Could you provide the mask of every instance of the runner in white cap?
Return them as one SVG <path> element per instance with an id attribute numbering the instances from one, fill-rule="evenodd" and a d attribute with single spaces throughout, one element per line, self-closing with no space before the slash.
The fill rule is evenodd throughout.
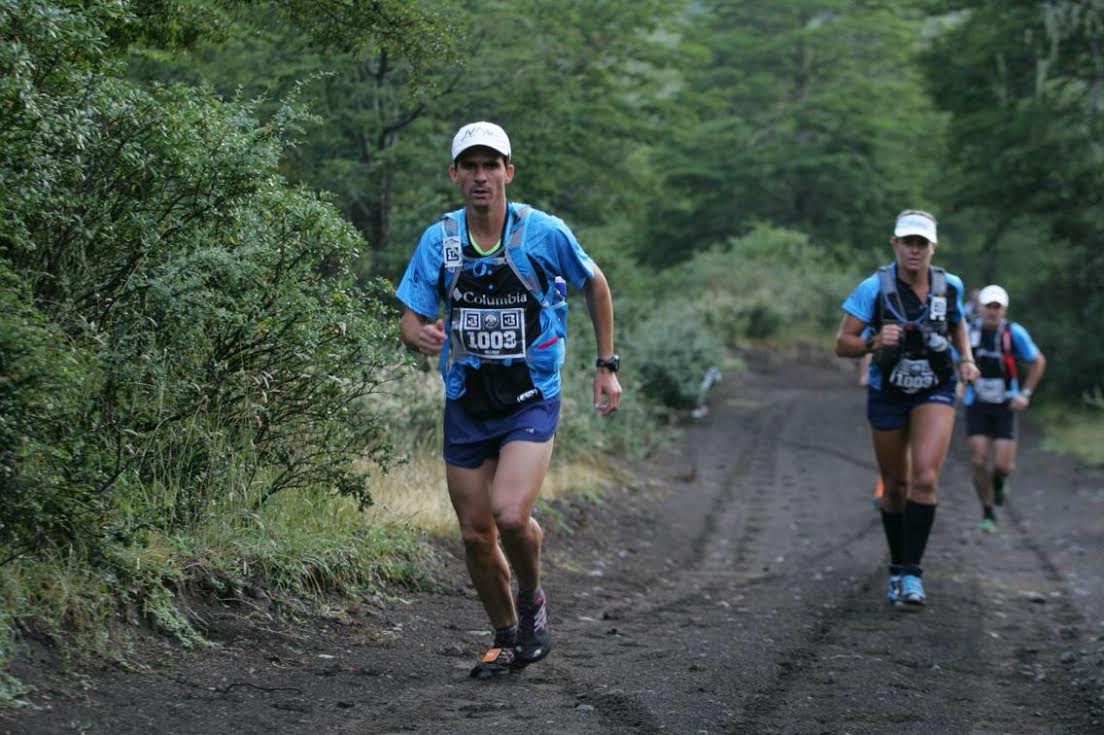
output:
<path id="1" fill-rule="evenodd" d="M 493 645 L 471 672 L 476 678 L 502 673 L 541 660 L 551 649 L 548 599 L 540 580 L 541 527 L 531 514 L 549 464 L 560 411 L 560 369 L 565 357 L 568 285 L 583 289 L 596 337 L 597 355 L 593 385 L 594 406 L 604 417 L 617 410 L 622 390 L 616 375 L 620 360 L 614 352 L 614 314 L 608 281 L 562 220 L 506 198 L 506 189 L 515 172 L 510 141 L 502 127 L 488 121 L 464 125 L 453 138 L 449 174 L 465 204 L 425 229 L 396 294 L 405 307 L 399 326 L 404 343 L 428 355 L 439 355 L 446 396 L 443 450 L 448 491 L 459 521 L 469 575 L 495 631 Z M 511 568 L 518 584 L 516 597 L 511 594 Z"/>
<path id="2" fill-rule="evenodd" d="M 880 509 L 890 557 L 887 602 L 900 609 L 916 609 L 926 604 L 921 562 L 935 517 L 937 483 L 953 430 L 956 377 L 950 351 L 951 343 L 961 356 L 957 377 L 968 383 L 978 376 L 962 316 L 963 283 L 958 277 L 930 264 L 938 243 L 934 216 L 916 209 L 899 213 L 890 242 L 896 259 L 861 282 L 842 303 L 845 314 L 836 337 L 835 352 L 844 358 L 873 354 L 868 376 L 867 411 L 877 460 L 884 486 Z"/>
<path id="3" fill-rule="evenodd" d="M 1014 470 L 1017 446 L 1016 431 L 1016 415 L 1027 409 L 1045 370 L 1046 358 L 1033 342 L 1027 330 L 1019 324 L 1006 319 L 1009 301 L 1007 290 L 993 283 L 978 293 L 979 315 L 972 322 L 969 329 L 971 345 L 981 376 L 965 392 L 967 441 L 971 457 L 973 482 L 984 514 L 978 525 L 979 530 L 990 533 L 996 530 L 997 517 L 994 508 L 1003 504 L 1007 490 L 1006 481 Z M 1026 377 L 1021 382 L 1018 361 L 1029 365 Z"/>

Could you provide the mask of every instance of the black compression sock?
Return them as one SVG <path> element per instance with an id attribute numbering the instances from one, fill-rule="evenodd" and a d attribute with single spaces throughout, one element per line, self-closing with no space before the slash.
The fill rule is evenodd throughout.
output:
<path id="1" fill-rule="evenodd" d="M 909 499 L 906 505 L 903 521 L 904 530 L 902 547 L 903 563 L 908 566 L 919 567 L 934 520 L 936 506 L 917 503 Z"/>
<path id="2" fill-rule="evenodd" d="M 993 506 L 985 506 L 983 509 L 983 518 L 996 522 L 995 510 Z"/>
<path id="3" fill-rule="evenodd" d="M 543 597 L 543 589 L 539 586 L 530 590 L 521 589 L 519 588 L 517 596 L 518 600 L 521 604 L 532 604 L 533 600 L 539 597 Z"/>
<path id="4" fill-rule="evenodd" d="M 497 647 L 511 647 L 515 645 L 517 641 L 518 627 L 517 623 L 504 627 L 495 629 L 494 644 Z"/>
<path id="5" fill-rule="evenodd" d="M 903 563 L 902 553 L 903 525 L 904 513 L 891 513 L 881 510 L 882 522 L 890 554 L 891 565 L 895 567 Z"/>
<path id="6" fill-rule="evenodd" d="M 992 477 L 992 486 L 995 493 L 1000 493 L 1003 489 L 1004 482 L 1007 476 L 998 472 L 993 472 Z"/>

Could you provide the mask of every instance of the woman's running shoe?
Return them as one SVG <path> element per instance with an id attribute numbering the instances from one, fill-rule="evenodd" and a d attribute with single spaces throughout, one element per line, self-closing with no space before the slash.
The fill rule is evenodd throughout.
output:
<path id="1" fill-rule="evenodd" d="M 548 654 L 551 648 L 551 633 L 548 621 L 548 608 L 546 595 L 540 587 L 530 595 L 519 594 L 517 600 L 518 622 L 518 637 L 514 667 L 525 666 L 540 660 Z"/>
<path id="2" fill-rule="evenodd" d="M 904 607 L 923 607 L 926 603 L 926 598 L 921 577 L 910 574 L 906 574 L 901 577 L 900 599 Z"/>
<path id="3" fill-rule="evenodd" d="M 901 575 L 897 574 L 891 574 L 889 578 L 886 598 L 887 604 L 894 606 L 898 605 L 901 601 L 900 597 L 901 593 Z"/>
<path id="4" fill-rule="evenodd" d="M 977 529 L 985 533 L 995 533 L 997 529 L 996 524 L 991 518 L 983 518 L 978 524 Z"/>

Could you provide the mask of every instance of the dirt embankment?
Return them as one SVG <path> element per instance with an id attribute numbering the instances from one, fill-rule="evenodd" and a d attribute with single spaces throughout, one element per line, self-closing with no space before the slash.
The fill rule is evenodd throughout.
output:
<path id="1" fill-rule="evenodd" d="M 568 534 L 547 516 L 546 577 L 555 635 L 554 653 L 526 671 L 483 683 L 467 679 L 467 671 L 488 642 L 483 616 L 467 585 L 458 541 L 446 561 L 453 589 L 385 605 L 363 605 L 336 619 L 295 625 L 270 621 L 266 611 L 243 605 L 207 611 L 214 649 L 186 652 L 158 642 L 147 642 L 139 671 L 89 661 L 78 673 L 58 674 L 47 651 L 34 651 L 16 664 L 18 673 L 37 685 L 33 707 L 0 716 L 0 733 L 480 733 L 1104 733 L 1104 473 L 1040 451 L 1029 429 L 998 534 L 982 535 L 974 528 L 979 516 L 959 433 L 943 473 L 941 501 L 925 565 L 930 606 L 919 614 L 896 613 L 883 606 L 884 544 L 879 519 L 869 500 L 874 475 L 861 391 L 838 362 L 751 354 L 749 372 L 722 385 L 707 418 L 689 429 L 680 445 L 634 470 L 637 480 L 611 493 L 604 505 L 572 504 L 555 509 Z"/>

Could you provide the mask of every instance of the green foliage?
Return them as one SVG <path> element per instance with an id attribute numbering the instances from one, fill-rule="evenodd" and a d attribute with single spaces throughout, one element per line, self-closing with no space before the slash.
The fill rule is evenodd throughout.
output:
<path id="1" fill-rule="evenodd" d="M 671 411 L 644 393 L 642 387 L 646 369 L 642 352 L 635 347 L 630 336 L 620 331 L 617 342 L 624 361 L 618 376 L 624 392 L 620 409 L 610 417 L 602 417 L 594 407 L 593 389 L 595 352 L 592 327 L 582 298 L 571 300 L 569 312 L 569 343 L 567 359 L 562 371 L 560 428 L 556 441 L 556 455 L 562 458 L 585 457 L 595 458 L 606 454 L 635 457 L 645 456 L 670 436 Z"/>
<path id="2" fill-rule="evenodd" d="M 928 202 L 923 186 L 931 177 L 939 150 L 940 118 L 927 101 L 911 58 L 920 42 L 923 19 L 905 4 L 895 8 L 850 0 L 799 0 L 770 4 L 706 2 L 693 11 L 682 49 L 689 57 L 683 63 L 685 79 L 677 98 L 684 112 L 677 125 L 663 131 L 664 145 L 656 149 L 656 167 L 667 179 L 656 200 L 654 233 L 667 247 L 641 250 L 641 258 L 663 266 L 688 257 L 703 245 L 746 233 L 759 220 L 810 234 L 814 242 L 824 245 L 843 244 L 858 251 L 884 239 L 882 224 L 903 208 Z"/>
<path id="3" fill-rule="evenodd" d="M 666 289 L 693 295 L 693 301 L 701 311 L 703 328 L 718 336 L 724 346 L 733 346 L 748 338 L 789 337 L 822 334 L 835 326 L 839 319 L 839 301 L 853 280 L 849 264 L 841 264 L 821 248 L 814 246 L 806 235 L 761 225 L 745 236 L 731 239 L 723 246 L 700 252 L 691 260 L 665 275 Z"/>
<path id="4" fill-rule="evenodd" d="M 632 357 L 640 376 L 640 388 L 644 394 L 665 405 L 677 408 L 690 408 L 696 404 L 699 394 L 699 385 L 705 370 L 723 359 L 723 345 L 713 331 L 701 328 L 706 315 L 698 303 L 675 297 L 653 312 L 651 317 L 633 326 L 626 343 L 632 345 Z"/>
<path id="5" fill-rule="evenodd" d="M 700 388 L 704 373 L 710 366 L 725 368 L 729 350 L 750 340 L 781 339 L 821 335 L 834 327 L 839 318 L 839 300 L 854 279 L 851 266 L 810 243 L 806 235 L 760 224 L 744 237 L 729 239 L 724 245 L 701 251 L 681 265 L 647 277 L 637 273 L 647 287 L 632 283 L 630 270 L 621 265 L 623 275 L 630 277 L 628 308 L 634 317 L 623 321 L 618 343 L 625 365 L 625 374 L 639 382 L 630 386 L 663 406 L 682 409 L 694 406 L 700 399 Z"/>
<path id="6" fill-rule="evenodd" d="M 972 228 L 967 261 L 975 265 L 979 285 L 996 281 L 1011 287 L 1011 317 L 1024 323 L 1049 359 L 1046 383 L 1071 400 L 1094 387 L 1104 370 L 1104 344 L 1080 337 L 1078 325 L 1091 324 L 1104 305 L 1104 284 L 1098 276 L 1104 263 L 1098 228 L 1104 212 L 1099 193 L 1104 187 L 1104 104 L 1100 95 L 1104 9 L 1100 0 L 1013 5 L 984 0 L 955 3 L 958 21 L 938 37 L 924 63 L 935 101 L 951 113 L 948 168 L 943 197 L 946 208 L 965 208 L 964 219 Z"/>
<path id="7" fill-rule="evenodd" d="M 75 427 L 93 410 L 87 398 L 98 382 L 94 365 L 81 352 L 69 349 L 68 339 L 35 308 L 26 285 L 0 259 L 0 499 L 0 547 L 2 564 L 46 539 L 82 538 L 97 532 L 104 519 L 106 507 L 100 494 L 103 476 L 86 466 L 96 444 Z"/>
<path id="8" fill-rule="evenodd" d="M 351 461 L 366 452 L 384 466 L 390 453 L 381 421 L 362 400 L 388 379 L 387 366 L 396 363 L 393 320 L 382 302 L 385 283 L 357 283 L 352 268 L 362 242 L 330 204 L 304 189 L 289 187 L 276 172 L 288 130 L 300 124 L 301 113 L 286 107 L 262 125 L 248 103 L 214 101 L 205 89 L 162 85 L 146 89 L 111 76 L 116 68 L 86 51 L 90 41 L 107 32 L 94 15 L 50 13 L 47 3 L 24 3 L 14 9 L 19 27 L 56 40 L 48 47 L 8 36 L 0 54 L 5 65 L 0 97 L 0 129 L 5 130 L 0 175 L 10 185 L 0 203 L 0 218 L 13 224 L 0 237 L 6 301 L 4 356 L 5 401 L 15 408 L 5 453 L 5 510 L 22 510 L 19 524 L 6 526 L 10 551 L 52 543 L 98 543 L 105 538 L 127 538 L 143 527 L 178 528 L 202 522 L 216 499 L 228 493 L 263 501 L 287 489 L 320 486 L 368 503 L 371 495 Z M 97 515 L 125 505 L 128 520 L 102 524 Z M 75 525 L 78 510 L 92 515 L 83 531 Z M 54 63 L 44 75 L 40 55 Z"/>
<path id="9" fill-rule="evenodd" d="M 634 149 L 655 134 L 653 94 L 670 75 L 660 67 L 670 55 L 670 42 L 653 33 L 674 10 L 656 1 L 629 3 L 590 2 L 552 5 L 532 0 L 525 2 L 469 2 L 455 9 L 440 1 L 427 6 L 453 22 L 457 56 L 439 54 L 431 65 L 422 67 L 379 46 L 351 54 L 319 53 L 306 36 L 267 13 L 244 21 L 250 30 L 221 43 L 201 45 L 193 55 L 168 59 L 145 56 L 132 60 L 131 72 L 139 78 L 170 78 L 209 82 L 220 94 L 279 99 L 295 89 L 319 120 L 287 155 L 286 170 L 297 179 L 334 192 L 343 212 L 368 241 L 371 251 L 365 254 L 364 271 L 398 276 L 421 230 L 456 202 L 446 175 L 450 138 L 459 126 L 474 119 L 492 119 L 504 124 L 514 141 L 518 171 L 510 196 L 563 215 L 576 225 L 602 222 L 610 211 L 642 218 L 634 170 L 643 164 Z"/>

